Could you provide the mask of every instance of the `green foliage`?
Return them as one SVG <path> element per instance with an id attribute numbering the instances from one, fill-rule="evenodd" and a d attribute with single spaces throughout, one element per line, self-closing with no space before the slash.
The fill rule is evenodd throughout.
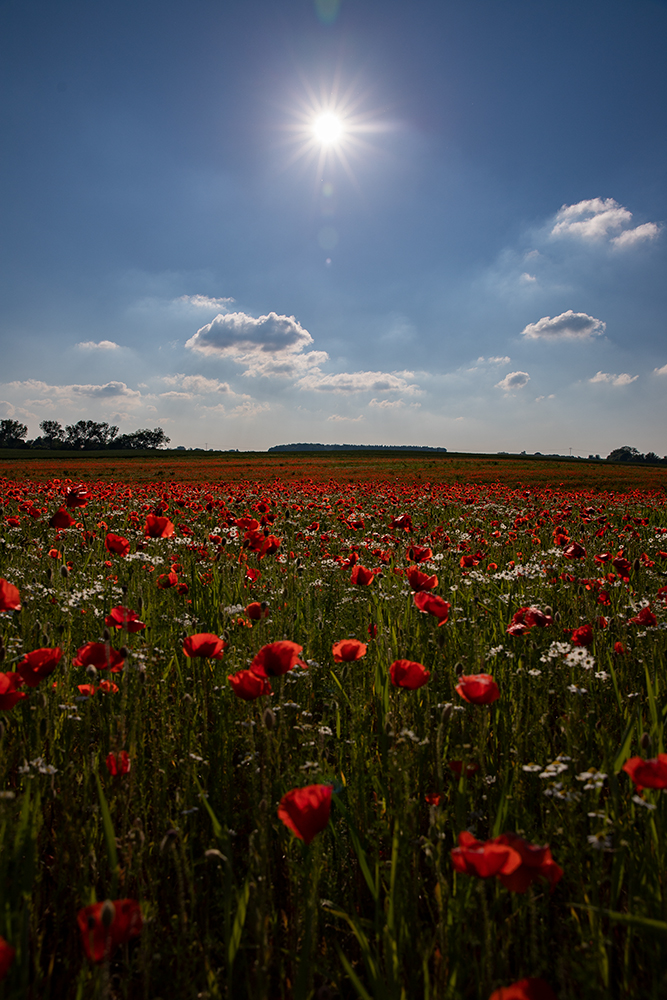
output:
<path id="1" fill-rule="evenodd" d="M 665 500 L 660 494 L 596 495 L 563 491 L 388 483 L 88 484 L 94 499 L 73 513 L 79 526 L 54 532 L 48 518 L 63 502 L 60 483 L 29 485 L 2 482 L 5 522 L 0 530 L 0 576 L 19 588 L 23 609 L 0 614 L 4 671 L 13 671 L 27 651 L 59 646 L 65 654 L 55 672 L 0 717 L 0 934 L 17 949 L 0 998 L 282 998 L 487 1000 L 492 990 L 530 975 L 546 978 L 561 999 L 664 996 L 667 796 L 659 790 L 637 791 L 622 767 L 630 756 L 655 757 L 664 750 L 666 622 L 664 588 Z M 454 871 L 450 854 L 464 828 L 483 841 L 509 830 L 536 844 L 548 844 L 564 875 L 553 890 L 539 880 L 523 895 Z M 137 898 L 144 914 L 143 933 L 98 967 L 88 967 L 75 922 L 80 907 L 109 898 Z M 300 643 L 307 666 L 271 679 L 273 695 L 247 702 L 235 697 L 226 677 L 246 668 L 261 646 L 283 638 Z M 334 785 L 330 823 L 306 849 L 276 817 L 284 793 L 313 782 Z M 446 624 L 416 610 L 405 574 L 410 544 L 429 545 L 434 555 L 420 567 L 438 575 L 437 593 L 453 604 Z M 72 661 L 84 643 L 106 639 L 129 652 L 123 672 L 90 676 Z M 492 673 L 502 695 L 491 705 L 465 704 L 456 692 L 459 674 Z M 431 673 L 429 683 L 415 691 L 393 688 L 387 668 L 397 657 L 420 661 Z M 184 636 L 212 632 L 228 641 L 222 660 L 189 659 L 181 652 Z M 553 623 L 514 638 L 505 632 L 515 612 L 526 605 L 552 609 Z M 260 558 L 237 519 L 255 518 L 281 539 L 279 553 Z M 147 627 L 133 634 L 106 626 L 104 619 L 119 604 L 134 609 Z M 355 662 L 333 663 L 332 643 L 349 637 L 368 643 L 367 654 Z M 144 520 L 158 508 L 177 525 L 173 537 L 145 539 Z M 553 534 L 564 529 L 587 548 L 585 559 L 568 561 Z M 382 572 L 369 587 L 351 585 L 349 558 Z M 622 551 L 632 568 L 626 581 L 593 556 Z M 131 555 L 114 557 L 103 545 L 108 531 L 131 539 Z M 131 770 L 114 776 L 104 767 L 107 754 L 128 751 Z M 595 639 L 587 651 L 571 645 L 571 631 L 592 623 Z M 85 697 L 78 687 L 104 678 L 119 688 Z M 251 601 L 268 603 L 269 617 L 253 622 L 244 610 Z M 630 622 L 646 603 L 656 612 L 656 627 Z M 410 513 L 414 532 L 389 527 L 400 513 Z M 180 586 L 157 586 L 172 566 Z M 480 554 L 476 566 L 461 568 L 463 554 Z M 28 500 L 43 512 L 38 519 L 20 508 Z"/>

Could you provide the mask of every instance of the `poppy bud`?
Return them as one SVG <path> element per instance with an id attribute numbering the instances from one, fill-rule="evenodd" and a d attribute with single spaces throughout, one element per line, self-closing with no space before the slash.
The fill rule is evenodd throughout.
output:
<path id="1" fill-rule="evenodd" d="M 447 723 L 453 714 L 453 703 L 448 703 L 444 706 L 441 718 L 441 723 L 443 724 Z"/>
<path id="2" fill-rule="evenodd" d="M 67 567 L 63 565 L 63 566 L 60 567 L 60 571 L 61 577 L 66 579 L 69 575 L 69 571 Z"/>
<path id="3" fill-rule="evenodd" d="M 0 739 L 1 741 L 4 737 L 5 733 L 5 728 L 4 724 L 0 719 Z"/>
<path id="4" fill-rule="evenodd" d="M 651 743 L 650 737 L 648 733 L 644 732 L 640 739 L 640 745 L 643 750 L 648 751 L 650 747 Z"/>
<path id="5" fill-rule="evenodd" d="M 189 703 L 189 704 L 193 703 L 193 699 L 191 695 L 189 693 L 185 693 L 183 696 L 183 701 Z"/>
<path id="6" fill-rule="evenodd" d="M 123 646 L 118 651 L 120 656 L 124 659 L 126 659 L 129 655 L 129 651 L 127 647 Z"/>
<path id="7" fill-rule="evenodd" d="M 560 614 L 557 610 L 554 614 L 554 621 L 556 622 L 560 622 L 561 618 Z"/>
<path id="8" fill-rule="evenodd" d="M 89 678 L 94 681 L 97 676 L 97 668 L 93 664 L 89 664 L 86 668 L 86 673 Z"/>
<path id="9" fill-rule="evenodd" d="M 640 562 L 639 558 L 635 558 L 632 565 L 633 572 L 638 572 L 640 568 Z"/>
<path id="10" fill-rule="evenodd" d="M 111 900 L 107 899 L 104 903 L 101 910 L 101 922 L 104 927 L 109 928 L 113 922 L 115 915 L 115 906 Z"/>
<path id="11" fill-rule="evenodd" d="M 459 676 L 463 673 L 464 667 L 463 663 L 459 661 L 455 665 L 454 669 L 457 676 Z"/>
<path id="12" fill-rule="evenodd" d="M 547 605 L 544 609 L 544 611 L 545 615 L 549 616 L 553 616 L 553 611 L 551 607 Z"/>
<path id="13" fill-rule="evenodd" d="M 107 642 L 110 641 L 111 635 L 108 629 L 106 627 L 103 631 L 103 641 Z"/>
<path id="14" fill-rule="evenodd" d="M 275 727 L 276 719 L 274 712 L 269 708 L 267 707 L 263 714 L 263 722 L 266 729 L 270 732 Z"/>

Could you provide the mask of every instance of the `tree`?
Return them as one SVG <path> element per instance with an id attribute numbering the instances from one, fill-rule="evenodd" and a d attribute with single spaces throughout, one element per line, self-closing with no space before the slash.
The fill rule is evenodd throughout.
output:
<path id="1" fill-rule="evenodd" d="M 28 430 L 27 426 L 15 420 L 7 419 L 0 420 L 0 447 L 10 447 L 8 448 L 21 447 L 23 444 L 23 440 L 27 436 Z"/>
<path id="2" fill-rule="evenodd" d="M 106 422 L 98 422 L 90 420 L 80 420 L 74 425 L 67 425 L 65 429 L 67 433 L 66 446 L 76 449 L 102 449 L 107 447 L 114 439 L 118 433 L 119 429 L 116 425 L 111 426 Z"/>
<path id="3" fill-rule="evenodd" d="M 638 462 L 643 461 L 644 457 L 636 448 L 628 446 L 624 446 L 614 450 L 607 457 L 607 461 L 626 462 Z"/>
<path id="4" fill-rule="evenodd" d="M 142 449 L 157 449 L 169 443 L 170 439 L 161 427 L 157 427 L 152 430 L 146 428 L 138 430 L 129 434 L 124 434 L 117 438 L 113 443 L 113 448 Z"/>
<path id="5" fill-rule="evenodd" d="M 65 430 L 59 422 L 54 420 L 45 420 L 40 423 L 40 428 L 43 433 L 41 439 L 37 439 L 39 443 L 45 447 L 52 448 L 57 446 L 63 443 L 65 439 Z"/>

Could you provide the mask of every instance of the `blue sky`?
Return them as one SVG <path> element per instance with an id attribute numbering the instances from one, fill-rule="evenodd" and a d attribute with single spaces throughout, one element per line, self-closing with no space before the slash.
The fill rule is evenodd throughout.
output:
<path id="1" fill-rule="evenodd" d="M 433 445 L 455 450 L 603 454 L 623 444 L 667 454 L 667 183 L 667 4 L 661 0 L 317 0 L 130 0 L 0 0 L 0 185 L 0 416 L 21 419 L 36 437 L 41 420 L 107 419 L 125 431 L 160 424 L 176 445 L 262 450 L 278 443 L 302 441 Z M 312 129 L 322 112 L 336 113 L 343 132 L 339 141 L 323 146 Z"/>

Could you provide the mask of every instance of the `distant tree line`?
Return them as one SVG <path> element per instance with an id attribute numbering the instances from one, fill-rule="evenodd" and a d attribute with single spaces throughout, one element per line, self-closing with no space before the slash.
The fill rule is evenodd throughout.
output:
<path id="1" fill-rule="evenodd" d="M 131 433 L 119 435 L 119 427 L 105 422 L 98 422 L 91 420 L 80 420 L 76 424 L 63 426 L 56 420 L 45 420 L 40 423 L 42 435 L 34 439 L 27 440 L 28 427 L 16 420 L 4 419 L 0 421 L 0 448 L 41 448 L 63 450 L 145 449 L 158 449 L 168 444 L 171 440 L 160 427 L 152 429 L 139 429 Z"/>
<path id="2" fill-rule="evenodd" d="M 446 453 L 448 449 L 440 447 L 399 445 L 373 445 L 351 444 L 296 443 L 287 445 L 280 445 L 269 448 L 267 452 L 300 451 L 309 451 L 358 450 L 411 451 L 418 452 L 431 452 Z"/>
<path id="3" fill-rule="evenodd" d="M 628 446 L 624 446 L 614 450 L 607 456 L 607 461 L 635 463 L 662 464 L 667 464 L 667 456 L 661 458 L 653 452 L 649 452 L 645 454 L 640 453 L 636 448 Z"/>

